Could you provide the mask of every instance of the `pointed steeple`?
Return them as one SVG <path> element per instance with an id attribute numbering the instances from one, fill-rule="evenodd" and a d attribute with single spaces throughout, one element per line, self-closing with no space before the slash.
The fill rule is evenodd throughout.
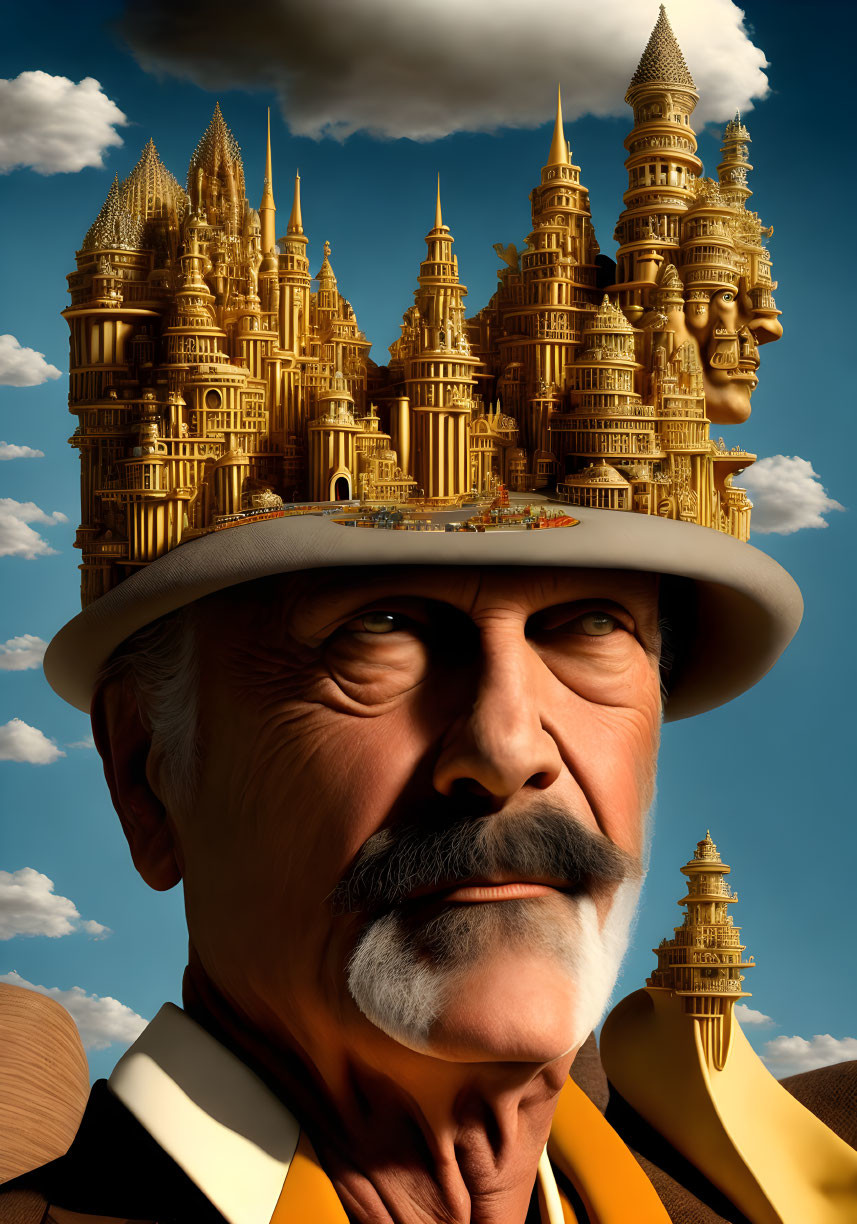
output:
<path id="1" fill-rule="evenodd" d="M 199 215 L 205 214 L 211 224 L 229 224 L 234 228 L 240 228 L 243 222 L 244 202 L 246 194 L 240 147 L 225 121 L 218 101 L 211 119 L 190 160 L 187 185 L 193 209 Z"/>
<path id="2" fill-rule="evenodd" d="M 442 229 L 444 226 L 442 215 L 440 189 L 440 181 L 439 174 L 438 172 L 437 181 L 437 188 L 436 207 L 434 229 Z"/>
<path id="3" fill-rule="evenodd" d="M 629 86 L 629 90 L 635 86 L 652 82 L 680 85 L 695 89 L 695 84 L 683 56 L 668 19 L 665 6 L 661 4 L 658 18 Z"/>
<path id="4" fill-rule="evenodd" d="M 324 251 L 324 257 L 320 269 L 315 278 L 319 283 L 319 289 L 329 291 L 336 290 L 337 286 L 336 278 L 329 260 L 331 249 L 330 241 L 325 241 L 323 249 Z"/>
<path id="5" fill-rule="evenodd" d="M 261 204 L 260 209 L 267 207 L 271 208 L 275 208 L 275 204 L 272 187 L 272 160 L 271 135 L 270 108 L 267 109 L 267 134 L 265 171 Z"/>
<path id="6" fill-rule="evenodd" d="M 268 108 L 267 117 L 267 135 L 265 172 L 262 197 L 259 209 L 259 213 L 261 224 L 261 234 L 262 250 L 265 255 L 273 249 L 276 244 L 275 232 L 276 220 L 276 209 L 272 187 L 272 162 L 270 108 Z"/>
<path id="7" fill-rule="evenodd" d="M 287 228 L 287 235 L 303 235 L 301 208 L 300 185 L 300 175 L 297 171 L 295 177 L 293 204 Z"/>
<path id="8" fill-rule="evenodd" d="M 546 165 L 551 166 L 570 164 L 567 144 L 564 133 L 561 100 L 561 89 L 558 83 L 557 92 L 557 109 L 552 141 Z"/>
<path id="9" fill-rule="evenodd" d="M 114 179 L 101 210 L 84 237 L 81 250 L 98 250 L 136 249 L 140 247 L 142 236 L 142 224 L 128 209 L 121 198 L 118 174 Z"/>
<path id="10" fill-rule="evenodd" d="M 181 221 L 187 208 L 187 196 L 176 179 L 164 165 L 151 137 L 144 147 L 136 165 L 120 186 L 121 199 L 130 212 L 141 221 L 148 221 L 154 218 L 168 218 L 175 224 Z"/>

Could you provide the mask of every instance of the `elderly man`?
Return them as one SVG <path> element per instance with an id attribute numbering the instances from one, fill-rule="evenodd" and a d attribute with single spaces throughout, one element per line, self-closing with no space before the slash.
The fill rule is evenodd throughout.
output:
<path id="1" fill-rule="evenodd" d="M 746 418 L 762 340 L 780 334 L 759 220 L 745 214 L 745 129 L 729 133 L 721 186 L 702 186 L 689 122 L 696 91 L 663 10 L 628 91 L 635 124 L 613 299 L 596 286 L 597 247 L 558 109 L 553 143 L 533 200 L 533 233 L 520 267 L 509 265 L 488 314 L 467 325 L 452 238 L 439 207 L 379 415 L 367 398 L 366 343 L 325 259 L 312 295 L 298 183 L 282 249 L 275 249 L 270 145 L 260 220 L 237 194 L 244 168 L 219 108 L 190 162 L 189 202 L 150 148 L 86 233 L 72 280 L 72 401 L 80 423 L 84 611 L 53 640 L 45 667 L 57 692 L 92 715 L 96 741 L 137 870 L 155 890 L 183 884 L 190 942 L 182 1011 L 167 1004 L 92 1097 L 69 1153 L 15 1180 L 0 1196 L 0 1220 L 131 1220 L 255 1224 L 599 1224 L 845 1222 L 857 1181 L 856 1154 L 758 1070 L 728 1074 L 726 1107 L 720 1081 L 731 1028 L 708 1060 L 696 1020 L 661 998 L 613 1019 L 628 1093 L 610 1097 L 590 1039 L 615 982 L 643 876 L 660 722 L 717 707 L 763 677 L 800 621 L 801 599 L 789 575 L 748 544 L 750 501 L 731 479 L 753 456 L 714 445 L 708 424 Z M 522 422 L 472 398 L 476 370 L 505 387 Z M 363 489 L 364 507 L 282 505 L 296 485 L 321 502 Z M 559 471 L 563 509 L 529 493 L 510 505 L 505 485 L 531 490 Z M 536 422 L 552 430 L 557 455 L 517 447 Z M 656 1109 L 647 1113 L 634 1086 L 655 1065 Z M 730 1121 L 758 1117 L 760 1100 L 769 1113 L 744 1143 Z M 770 1166 L 781 1144 L 787 1177 Z"/>
<path id="2" fill-rule="evenodd" d="M 190 941 L 183 1013 L 167 1005 L 93 1096 L 70 1154 L 14 1184 L 0 1205 L 29 1194 L 63 1220 L 88 1217 L 246 1221 L 504 1221 L 724 1219 L 715 1191 L 679 1191 L 698 1215 L 669 1215 L 625 1143 L 568 1075 L 607 1001 L 621 960 L 643 873 L 663 695 L 669 718 L 725 701 L 764 672 L 795 628 L 801 602 L 792 582 L 771 559 L 721 534 L 640 517 L 581 510 L 578 527 L 488 535 L 358 530 L 315 516 L 238 526 L 174 551 L 103 598 L 59 635 L 47 665 L 55 686 L 79 704 L 94 690 L 93 724 L 110 789 L 139 873 L 156 890 L 183 881 Z"/>

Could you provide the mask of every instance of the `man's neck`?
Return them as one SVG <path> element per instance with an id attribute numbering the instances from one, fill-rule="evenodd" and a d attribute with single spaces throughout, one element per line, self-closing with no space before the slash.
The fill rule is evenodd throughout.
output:
<path id="1" fill-rule="evenodd" d="M 289 1105 L 309 1135 L 351 1221 L 363 1224 L 525 1224 L 540 1159 L 560 1091 L 567 1078 L 572 1054 L 546 1065 L 523 1063 L 458 1063 L 397 1049 L 395 1058 L 377 1059 L 322 1041 L 311 1053 L 296 1040 L 267 1041 L 251 1030 L 214 989 L 196 965 L 186 971 L 184 991 L 186 1011 L 241 1058 Z"/>

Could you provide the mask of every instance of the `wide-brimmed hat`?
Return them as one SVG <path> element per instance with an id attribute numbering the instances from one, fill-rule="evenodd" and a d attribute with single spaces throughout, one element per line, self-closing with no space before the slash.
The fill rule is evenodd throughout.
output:
<path id="1" fill-rule="evenodd" d="M 577 525 L 537 530 L 502 530 L 479 532 L 399 530 L 348 526 L 323 515 L 309 514 L 241 524 L 183 544 L 129 577 L 84 610 L 55 636 L 44 659 L 48 680 L 59 695 L 82 710 L 89 710 L 100 669 L 119 645 L 135 631 L 166 614 L 217 591 L 267 576 L 320 568 L 380 566 L 477 566 L 582 568 L 642 571 L 690 580 L 668 611 L 681 650 L 669 677 L 665 719 L 677 720 L 717 707 L 747 690 L 769 671 L 796 632 L 803 611 L 797 584 L 779 564 L 756 548 L 714 529 L 635 513 L 573 507 Z"/>

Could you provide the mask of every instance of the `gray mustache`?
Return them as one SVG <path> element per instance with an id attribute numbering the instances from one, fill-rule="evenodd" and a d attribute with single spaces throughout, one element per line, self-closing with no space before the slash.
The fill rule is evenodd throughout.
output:
<path id="1" fill-rule="evenodd" d="M 564 810 L 542 801 L 522 816 L 487 815 L 458 817 L 439 826 L 428 821 L 382 829 L 369 837 L 331 895 L 334 912 L 341 914 L 362 912 L 372 915 L 393 908 L 411 899 L 416 890 L 432 891 L 473 879 L 506 872 L 525 879 L 548 878 L 571 890 L 617 882 L 642 874 L 639 861 L 601 835 L 592 832 Z"/>

